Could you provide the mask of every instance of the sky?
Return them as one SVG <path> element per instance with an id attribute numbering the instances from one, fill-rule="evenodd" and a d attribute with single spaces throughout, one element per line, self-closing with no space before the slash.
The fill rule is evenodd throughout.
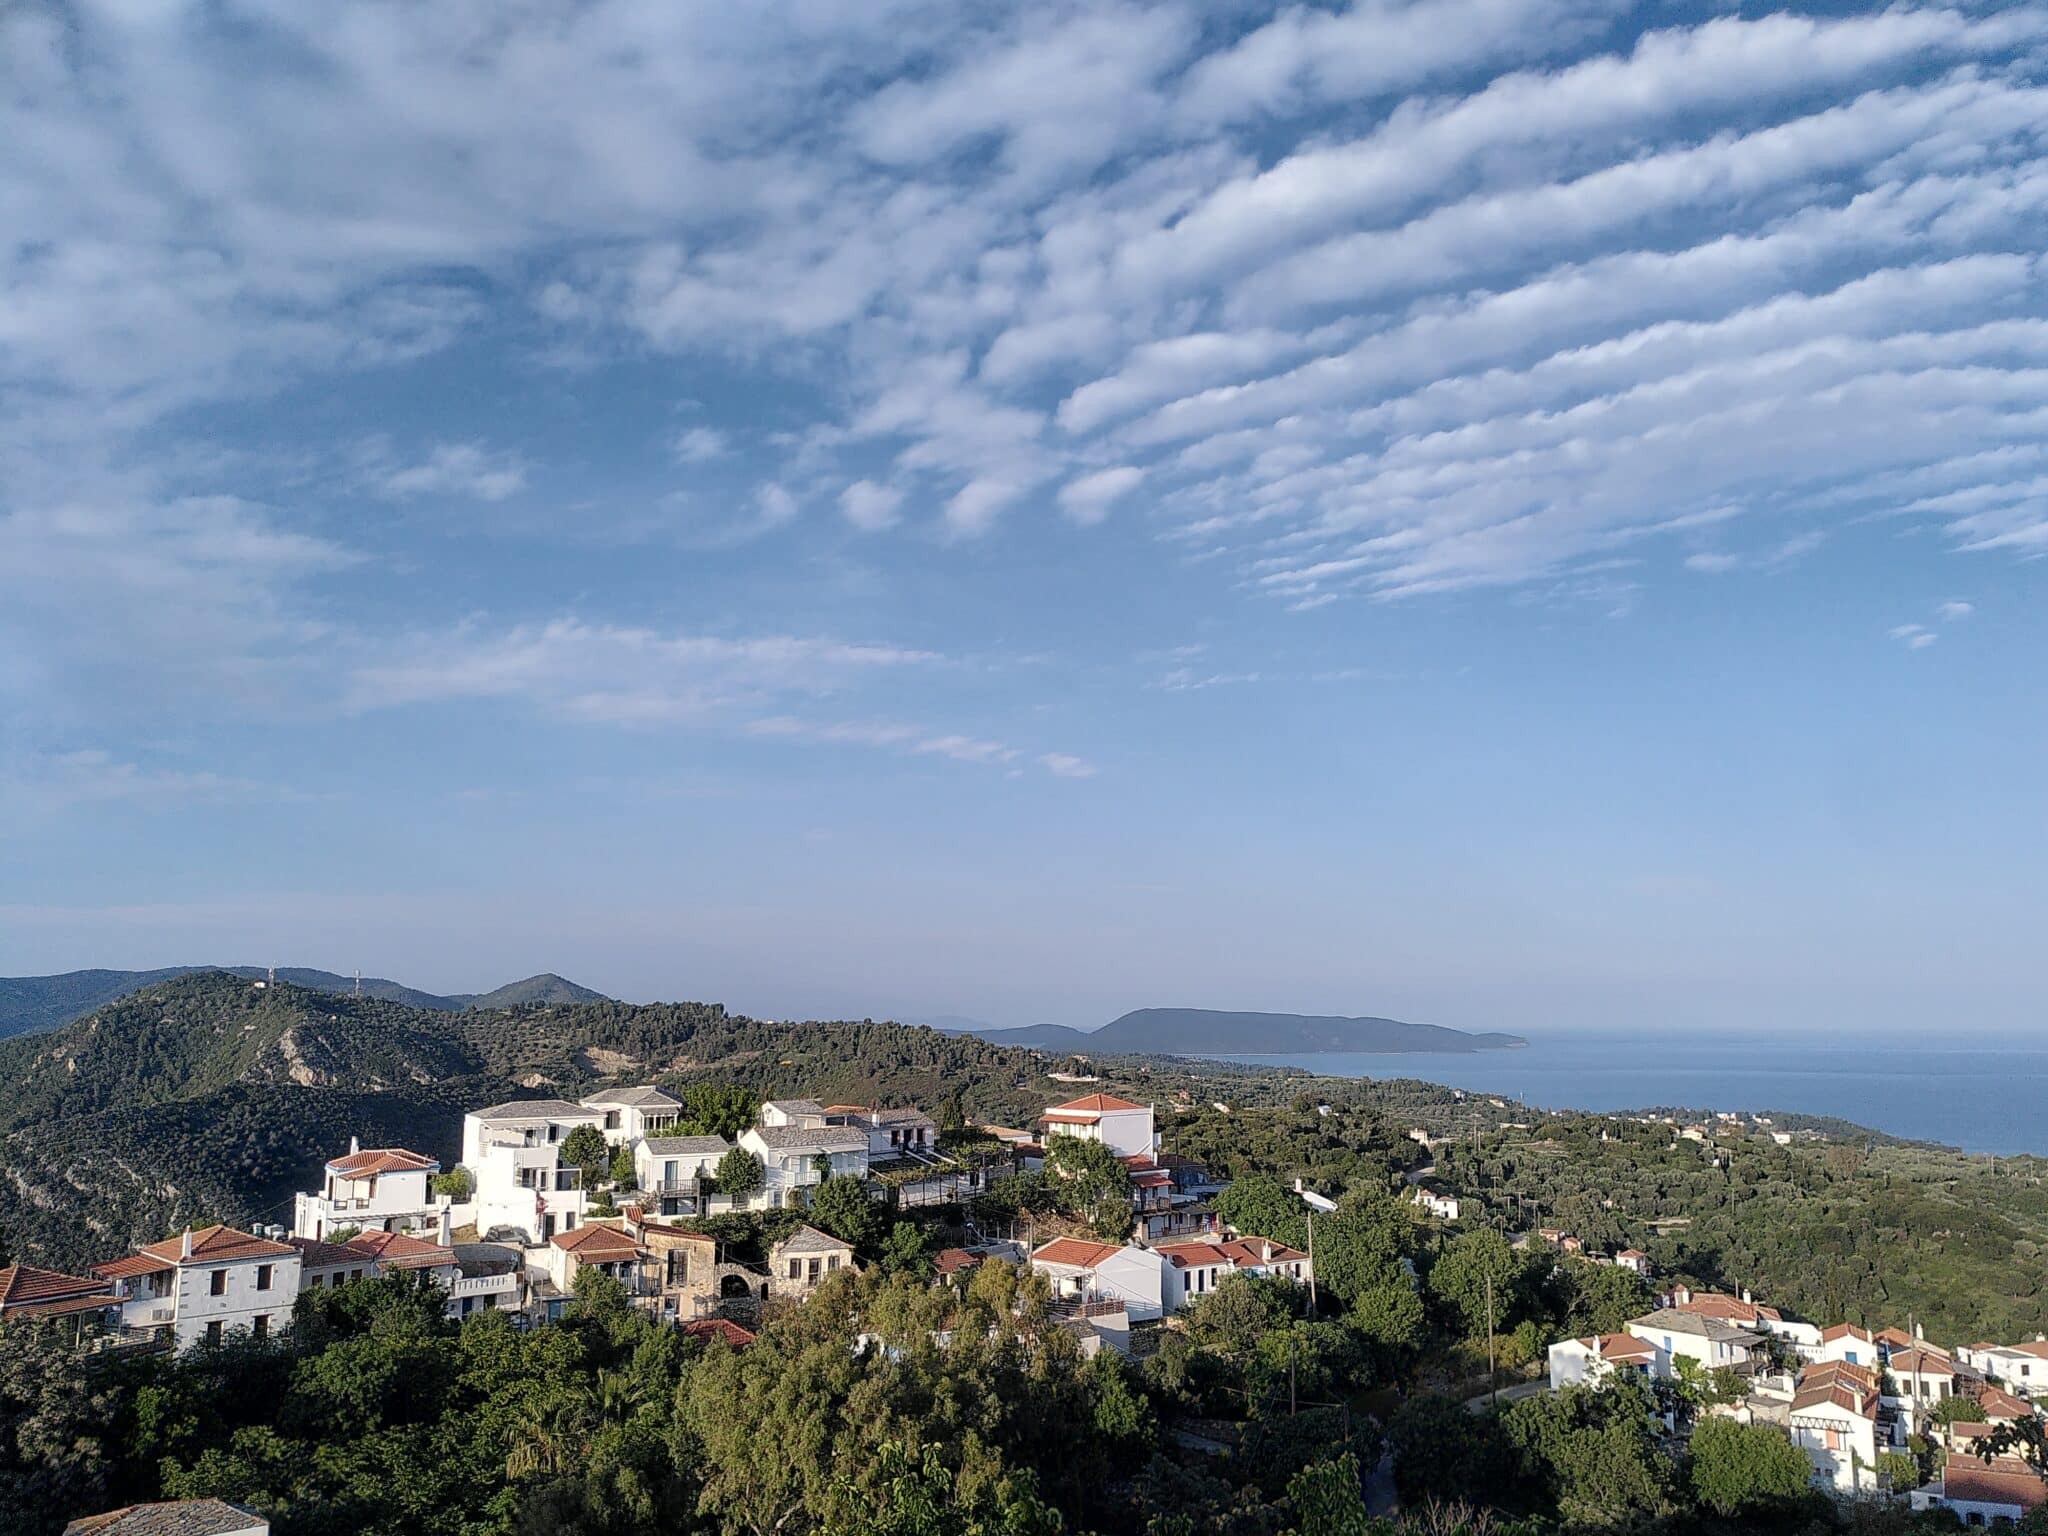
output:
<path id="1" fill-rule="evenodd" d="M 1470 1028 L 1838 1031 L 2038 1027 L 2048 899 L 2048 256 L 2048 6 L 1781 9 L 1505 0 L 1279 6 L 559 3 L 32 0 L 0 10 L 0 973 L 211 962 L 323 966 L 462 991 L 549 969 L 626 999 L 709 998 L 760 1015 L 1092 1024 L 1153 1004 L 1386 1014 Z"/>

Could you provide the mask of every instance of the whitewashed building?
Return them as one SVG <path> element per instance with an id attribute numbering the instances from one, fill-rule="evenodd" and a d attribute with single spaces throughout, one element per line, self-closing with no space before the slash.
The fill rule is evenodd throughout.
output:
<path id="1" fill-rule="evenodd" d="M 1949 1509 L 1964 1526 L 1984 1526 L 2017 1522 L 2048 1500 L 2048 1490 L 2039 1474 L 2017 1457 L 1994 1458 L 1988 1464 L 1974 1455 L 1950 1456 L 1940 1477 L 1929 1486 L 1913 1491 L 1909 1499 L 1914 1510 Z"/>
<path id="2" fill-rule="evenodd" d="M 464 1120 L 462 1162 L 476 1176 L 475 1219 L 479 1234 L 487 1239 L 516 1233 L 529 1247 L 544 1244 L 558 1232 L 574 1230 L 583 1220 L 588 1200 L 579 1169 L 560 1160 L 560 1143 L 578 1126 L 587 1125 L 602 1131 L 605 1110 L 557 1099 L 516 1100 L 467 1113 Z"/>
<path id="3" fill-rule="evenodd" d="M 1041 1246 L 1030 1255 L 1030 1268 L 1047 1278 L 1056 1299 L 1070 1302 L 1120 1305 L 1131 1320 L 1142 1321 L 1159 1318 L 1166 1310 L 1168 1262 L 1159 1251 L 1063 1236 Z"/>
<path id="4" fill-rule="evenodd" d="M 216 1224 L 142 1247 L 126 1257 L 93 1267 L 95 1276 L 114 1282 L 123 1327 L 165 1331 L 174 1348 L 182 1350 L 201 1343 L 221 1343 L 227 1335 L 242 1330 L 260 1339 L 283 1331 L 289 1325 L 300 1286 L 300 1254 L 293 1246 Z"/>
<path id="5" fill-rule="evenodd" d="M 1854 1364 L 1831 1360 L 1808 1365 L 1801 1373 L 1789 1407 L 1788 1431 L 1793 1442 L 1807 1454 L 1817 1482 L 1843 1493 L 1866 1492 L 1877 1486 L 1876 1464 L 1880 1449 L 1879 1410 L 1881 1402 L 1874 1370 Z"/>
<path id="6" fill-rule="evenodd" d="M 1672 1309 L 1662 1309 L 1627 1322 L 1627 1333 L 1655 1348 L 1657 1358 L 1652 1375 L 1661 1380 L 1676 1374 L 1676 1361 L 1689 1358 L 1706 1370 L 1744 1367 L 1759 1355 L 1765 1342 L 1759 1334 L 1721 1320 Z"/>
<path id="7" fill-rule="evenodd" d="M 828 1123 L 828 1114 L 824 1105 L 812 1099 L 768 1100 L 761 1105 L 758 1116 L 760 1125 L 772 1128 L 820 1128 Z"/>
<path id="8" fill-rule="evenodd" d="M 1152 1107 L 1104 1093 L 1095 1093 L 1048 1108 L 1041 1117 L 1046 1138 L 1066 1135 L 1102 1142 L 1120 1157 L 1151 1157 L 1158 1149 L 1159 1139 L 1155 1130 Z"/>
<path id="9" fill-rule="evenodd" d="M 865 1131 L 841 1126 L 823 1126 L 761 1125 L 742 1131 L 737 1143 L 761 1161 L 765 1185 L 745 1202 L 754 1206 L 781 1207 L 801 1205 L 809 1192 L 826 1177 L 866 1177 L 869 1169 L 869 1140 Z"/>
<path id="10" fill-rule="evenodd" d="M 582 1107 L 598 1110 L 604 1117 L 600 1125 L 608 1142 L 615 1147 L 631 1145 L 644 1138 L 671 1133 L 680 1115 L 681 1102 L 655 1086 L 643 1085 L 605 1089 L 581 1099 Z"/>
<path id="11" fill-rule="evenodd" d="M 1626 1332 L 1567 1339 L 1550 1345 L 1547 1354 L 1549 1385 L 1554 1392 L 1570 1385 L 1597 1384 L 1616 1372 L 1649 1378 L 1655 1375 L 1658 1358 L 1655 1346 Z"/>
<path id="12" fill-rule="evenodd" d="M 1962 1347 L 1955 1352 L 1958 1363 L 2002 1386 L 2033 1394 L 2048 1387 L 2048 1342 L 2038 1338 L 2011 1346 L 1983 1343 Z"/>
<path id="13" fill-rule="evenodd" d="M 438 1230 L 449 1202 L 434 1193 L 431 1183 L 441 1170 L 437 1159 L 402 1148 L 362 1149 L 353 1137 L 347 1154 L 326 1163 L 320 1188 L 294 1196 L 293 1235 L 322 1240 L 336 1232 L 369 1231 L 398 1232 Z"/>
<path id="14" fill-rule="evenodd" d="M 636 1181 L 643 1200 L 656 1215 L 687 1216 L 702 1212 L 702 1184 L 714 1175 L 718 1162 L 733 1146 L 719 1136 L 655 1136 L 640 1141 L 634 1148 Z"/>
<path id="15" fill-rule="evenodd" d="M 1153 1251 L 1167 1262 L 1161 1298 L 1165 1311 L 1174 1313 L 1210 1292 L 1228 1275 L 1271 1276 L 1306 1285 L 1312 1276 L 1308 1254 L 1257 1236 L 1245 1238 L 1176 1242 L 1159 1245 Z"/>

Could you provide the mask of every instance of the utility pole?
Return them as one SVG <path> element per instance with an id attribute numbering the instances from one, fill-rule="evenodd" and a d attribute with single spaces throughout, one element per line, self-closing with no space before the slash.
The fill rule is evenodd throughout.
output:
<path id="1" fill-rule="evenodd" d="M 1497 1414 L 1498 1400 L 1498 1385 L 1495 1355 L 1493 1284 L 1489 1270 L 1485 1275 L 1485 1291 L 1487 1316 L 1489 1379 L 1492 1398 L 1491 1407 Z"/>
<path id="2" fill-rule="evenodd" d="M 1308 1252 L 1310 1266 L 1309 1279 L 1310 1311 L 1312 1319 L 1318 1316 L 1318 1303 L 1315 1274 L 1314 1231 L 1313 1219 L 1315 1212 L 1311 1205 L 1307 1218 Z"/>

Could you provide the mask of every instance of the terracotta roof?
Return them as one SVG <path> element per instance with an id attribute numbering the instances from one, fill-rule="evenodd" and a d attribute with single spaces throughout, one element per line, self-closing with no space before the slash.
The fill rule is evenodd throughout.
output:
<path id="1" fill-rule="evenodd" d="M 682 1330 L 686 1335 L 707 1340 L 722 1339 L 733 1348 L 741 1348 L 753 1342 L 756 1336 L 749 1330 L 731 1321 L 719 1318 L 693 1320 L 682 1325 Z"/>
<path id="2" fill-rule="evenodd" d="M 1937 1350 L 1917 1345 L 1910 1348 L 1891 1351 L 1887 1367 L 1895 1374 L 1912 1374 L 1924 1376 L 1954 1376 L 1954 1370 L 1949 1357 Z"/>
<path id="3" fill-rule="evenodd" d="M 64 1527 L 63 1536 L 225 1536 L 229 1533 L 268 1529 L 267 1520 L 251 1510 L 214 1498 L 195 1499 L 134 1505 L 72 1521 Z"/>
<path id="4" fill-rule="evenodd" d="M 95 1276 L 110 1280 L 128 1279 L 151 1273 L 173 1270 L 177 1266 L 145 1253 L 135 1253 L 118 1259 L 93 1265 L 91 1270 Z"/>
<path id="5" fill-rule="evenodd" d="M 132 1260 L 146 1256 L 174 1266 L 183 1263 L 212 1263 L 271 1258 L 296 1257 L 297 1251 L 288 1244 L 269 1240 L 219 1224 L 190 1231 L 191 1251 L 188 1259 L 183 1254 L 184 1235 L 140 1246 Z M 95 1273 L 107 1273 L 113 1266 L 95 1266 Z M 158 1266 L 146 1266 L 141 1270 L 127 1271 L 136 1274 Z"/>
<path id="6" fill-rule="evenodd" d="M 1827 1343 L 1844 1338 L 1850 1338 L 1865 1342 L 1875 1342 L 1870 1332 L 1854 1324 L 1843 1323 L 1834 1325 L 1824 1329 L 1821 1334 L 1821 1342 Z"/>
<path id="7" fill-rule="evenodd" d="M 405 1233 L 365 1232 L 353 1238 L 345 1245 L 389 1266 L 399 1268 L 429 1268 L 455 1265 L 457 1261 L 454 1249 Z"/>
<path id="8" fill-rule="evenodd" d="M 1265 1255 L 1266 1240 L 1254 1237 L 1217 1241 L 1195 1241 L 1157 1246 L 1154 1250 L 1177 1268 L 1227 1266 L 1235 1268 L 1260 1267 L 1264 1265 L 1305 1260 L 1309 1255 L 1277 1243 L 1272 1243 L 1270 1257 Z"/>
<path id="9" fill-rule="evenodd" d="M 387 1173 L 424 1172 L 439 1171 L 439 1160 L 401 1148 L 364 1149 L 326 1163 L 326 1170 L 352 1180 Z"/>
<path id="10" fill-rule="evenodd" d="M 639 1250 L 635 1240 L 620 1229 L 590 1222 L 567 1232 L 556 1233 L 550 1240 L 554 1246 L 587 1262 L 610 1262 L 637 1257 Z"/>
<path id="11" fill-rule="evenodd" d="M 936 1255 L 933 1262 L 935 1270 L 942 1278 L 978 1267 L 985 1261 L 985 1255 L 962 1248 L 947 1248 Z"/>
<path id="12" fill-rule="evenodd" d="M 1807 1367 L 1800 1375 L 1790 1408 L 1795 1414 L 1824 1406 L 1835 1406 L 1863 1418 L 1875 1420 L 1879 1404 L 1879 1395 L 1872 1373 L 1860 1366 L 1838 1361 L 1826 1361 Z"/>
<path id="13" fill-rule="evenodd" d="M 362 1250 L 347 1244 L 338 1244 L 310 1238 L 294 1237 L 287 1240 L 301 1255 L 303 1269 L 320 1269 L 365 1263 L 369 1257 Z"/>
<path id="14" fill-rule="evenodd" d="M 1656 1352 L 1653 1346 L 1627 1333 L 1583 1337 L 1576 1341 L 1599 1359 L 1607 1361 L 1640 1360 L 1654 1360 Z"/>
<path id="15" fill-rule="evenodd" d="M 2022 1461 L 2012 1458 L 1996 1458 L 1987 1465 L 1972 1456 L 1951 1458 L 1945 1469 L 1940 1489 L 1943 1500 L 2012 1505 L 2026 1512 L 2048 1502 L 2048 1488 L 2039 1476 Z"/>
<path id="16" fill-rule="evenodd" d="M 1154 1188 L 1168 1186 L 1172 1181 L 1171 1173 L 1163 1169 L 1150 1169 L 1133 1172 L 1130 1179 L 1132 1184 L 1144 1188 Z"/>
<path id="17" fill-rule="evenodd" d="M 1987 1437 L 1993 1433 L 1993 1427 L 1987 1423 L 1960 1421 L 1954 1421 L 1949 1424 L 1947 1432 L 1951 1440 L 1970 1440 Z"/>
<path id="18" fill-rule="evenodd" d="M 1119 1251 L 1119 1245 L 1096 1242 L 1072 1237 L 1061 1237 L 1048 1242 L 1030 1254 L 1033 1262 L 1091 1269 Z"/>
<path id="19" fill-rule="evenodd" d="M 1099 1092 L 1049 1107 L 1045 1113 L 1045 1117 L 1064 1116 L 1084 1118 L 1110 1112 L 1141 1109 L 1146 1106 L 1115 1096 Z"/>
<path id="20" fill-rule="evenodd" d="M 113 1300 L 106 1279 L 75 1276 L 60 1272 L 21 1265 L 0 1268 L 0 1313 L 17 1311 L 45 1304 L 67 1302 L 84 1297 L 98 1297 L 108 1301 Z"/>
<path id="21" fill-rule="evenodd" d="M 1987 1419 L 2015 1419 L 2033 1416 L 2037 1410 L 2028 1400 L 1994 1386 L 1983 1385 L 1974 1393 L 1977 1403 Z"/>
<path id="22" fill-rule="evenodd" d="M 1911 1335 L 1895 1327 L 1887 1327 L 1876 1332 L 1875 1339 L 1889 1347 L 1912 1347 L 1920 1342 Z"/>
<path id="23" fill-rule="evenodd" d="M 1674 1305 L 1670 1310 L 1742 1323 L 1754 1323 L 1761 1320 L 1781 1321 L 1780 1311 L 1735 1297 L 1714 1293 L 1693 1293 L 1688 1300 Z"/>
<path id="24" fill-rule="evenodd" d="M 1633 1248 L 1628 1248 L 1620 1251 L 1616 1257 L 1621 1258 L 1647 1258 L 1648 1256 L 1644 1251 Z"/>
<path id="25" fill-rule="evenodd" d="M 2048 1359 L 2048 1341 L 2038 1340 L 2024 1341 L 2010 1347 L 2014 1350 L 2038 1358 Z"/>

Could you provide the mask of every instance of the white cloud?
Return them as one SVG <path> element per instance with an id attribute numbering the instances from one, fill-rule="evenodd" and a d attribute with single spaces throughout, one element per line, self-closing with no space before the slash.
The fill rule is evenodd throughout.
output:
<path id="1" fill-rule="evenodd" d="M 1738 568 L 1742 562 L 1739 556 L 1724 552 L 1701 552 L 1687 556 L 1684 562 L 1687 569 L 1704 574 L 1721 574 Z"/>
<path id="2" fill-rule="evenodd" d="M 479 443 L 454 443 L 435 446 L 424 461 L 384 472 L 377 482 L 382 493 L 397 500 L 421 496 L 461 496 L 489 502 L 503 501 L 526 487 L 526 470 L 516 453 L 491 454 Z"/>
<path id="3" fill-rule="evenodd" d="M 677 434 L 673 443 L 673 453 L 678 462 L 686 464 L 702 463 L 725 456 L 730 451 L 726 436 L 716 429 L 701 426 L 686 429 Z"/>
<path id="4" fill-rule="evenodd" d="M 1903 643 L 1910 649 L 1924 649 L 1937 643 L 1939 635 L 1920 624 L 1906 623 L 1894 627 L 1890 632 L 1890 637 Z"/>
<path id="5" fill-rule="evenodd" d="M 849 485 L 842 491 L 840 499 L 842 514 L 851 525 L 864 532 L 875 532 L 889 528 L 899 520 L 903 494 L 899 488 L 861 479 Z"/>
<path id="6" fill-rule="evenodd" d="M 1975 612 L 1973 603 L 1961 600 L 1951 600 L 1941 603 L 1936 611 L 1939 619 L 1945 622 L 1952 622 L 1970 617 Z"/>
<path id="7" fill-rule="evenodd" d="M 1021 487 L 999 478 L 982 477 L 973 480 L 959 490 L 947 503 L 945 519 L 948 530 L 956 536 L 973 537 L 986 533 L 993 525 L 998 515 L 1022 493 Z"/>
<path id="8" fill-rule="evenodd" d="M 795 496 L 785 487 L 776 483 L 764 483 L 756 489 L 755 503 L 761 524 L 768 529 L 790 522 L 797 516 L 800 509 Z"/>
<path id="9" fill-rule="evenodd" d="M 1097 769 L 1084 759 L 1066 753 L 1050 752 L 1039 755 L 1037 761 L 1046 771 L 1056 777 L 1074 779 L 1083 779 L 1096 776 Z"/>
<path id="10" fill-rule="evenodd" d="M 1116 502 L 1138 486 L 1143 481 L 1144 471 L 1136 466 L 1123 465 L 1092 472 L 1070 481 L 1059 490 L 1058 499 L 1063 510 L 1072 521 L 1085 526 L 1103 521 Z"/>

